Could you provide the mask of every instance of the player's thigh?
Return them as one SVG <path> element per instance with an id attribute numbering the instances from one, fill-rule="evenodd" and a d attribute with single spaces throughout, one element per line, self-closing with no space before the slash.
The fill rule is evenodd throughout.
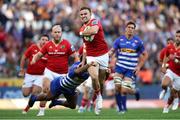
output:
<path id="1" fill-rule="evenodd" d="M 174 77 L 174 75 L 172 71 L 168 69 L 167 68 L 166 74 L 164 76 L 161 84 L 162 86 L 166 86 L 171 85 L 172 81 Z"/>
<path id="2" fill-rule="evenodd" d="M 36 78 L 34 81 L 32 89 L 32 94 L 39 94 L 42 90 L 43 79 L 43 75 L 37 75 L 35 76 Z"/>
<path id="3" fill-rule="evenodd" d="M 92 80 L 97 79 L 98 79 L 99 71 L 99 65 L 97 64 L 96 66 L 92 66 L 88 68 L 88 71 L 92 79 Z"/>
<path id="4" fill-rule="evenodd" d="M 101 84 L 103 83 L 106 78 L 106 69 L 99 69 L 99 80 Z"/>
<path id="5" fill-rule="evenodd" d="M 37 95 L 41 93 L 42 91 L 42 87 L 35 85 L 33 85 L 32 89 L 32 93 L 33 95 Z"/>
<path id="6" fill-rule="evenodd" d="M 101 66 L 98 68 L 102 69 L 106 69 L 105 70 L 108 68 L 109 62 L 109 56 L 107 52 L 106 54 L 99 56 L 95 57 L 96 62 Z"/>
<path id="7" fill-rule="evenodd" d="M 44 79 L 43 77 L 43 92 L 47 93 L 49 91 L 50 87 L 50 80 L 49 79 L 45 77 Z"/>
<path id="8" fill-rule="evenodd" d="M 35 79 L 34 76 L 26 73 L 25 76 L 22 87 L 22 92 L 25 97 L 30 95 L 32 91 L 32 87 L 34 79 Z"/>
<path id="9" fill-rule="evenodd" d="M 32 87 L 22 87 L 22 92 L 24 97 L 26 97 L 30 95 L 32 91 Z"/>
<path id="10" fill-rule="evenodd" d="M 180 91 L 180 77 L 178 75 L 174 74 L 174 77 L 172 82 L 172 86 L 175 90 Z"/>

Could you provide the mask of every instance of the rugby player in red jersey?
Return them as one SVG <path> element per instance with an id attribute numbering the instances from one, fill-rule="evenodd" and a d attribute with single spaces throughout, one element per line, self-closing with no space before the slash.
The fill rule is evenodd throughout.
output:
<path id="1" fill-rule="evenodd" d="M 68 60 L 70 56 L 73 57 L 74 57 L 74 61 L 79 61 L 79 59 L 77 53 L 76 53 L 74 48 L 67 40 L 63 39 L 62 38 L 62 29 L 60 25 L 55 25 L 52 27 L 52 31 L 51 34 L 53 38 L 52 39 L 52 40 L 45 44 L 43 48 L 34 56 L 31 62 L 31 64 L 33 64 L 43 56 L 47 54 L 48 56 L 47 64 L 44 72 L 43 85 L 43 92 L 46 93 L 49 91 L 49 86 L 51 81 L 55 78 L 63 75 L 64 76 L 67 74 L 68 70 Z M 41 109 L 39 113 L 40 116 L 43 116 L 44 114 L 44 109 Z"/>
<path id="2" fill-rule="evenodd" d="M 172 85 L 170 96 L 168 100 L 167 104 L 163 111 L 163 113 L 167 113 L 169 112 L 169 108 L 172 103 L 174 99 L 175 98 L 180 97 L 179 95 L 180 91 L 180 30 L 178 30 L 175 35 L 175 39 L 174 43 L 168 45 L 166 49 L 166 53 L 165 51 L 167 57 L 169 61 L 168 62 L 169 66 L 167 70 L 164 68 L 167 66 L 165 66 L 167 62 L 168 61 L 164 60 L 162 66 L 162 70 L 165 70 L 162 72 L 166 72 L 166 73 L 163 80 L 168 81 L 170 81 Z M 178 103 L 178 101 L 176 102 Z M 178 108 L 178 104 L 177 105 Z"/>
<path id="3" fill-rule="evenodd" d="M 166 48 L 168 45 L 173 43 L 173 38 L 168 38 L 167 41 L 167 46 L 160 51 L 159 58 L 159 62 L 162 66 L 163 61 L 166 59 L 167 59 L 165 53 L 166 55 L 166 49 L 168 48 Z M 162 80 L 161 85 L 161 86 L 163 90 L 160 92 L 159 99 L 163 99 L 167 90 L 169 89 L 168 86 L 170 83 L 170 81 L 164 80 L 166 81 Z M 163 68 L 167 69 L 169 65 L 168 62 L 168 60 L 166 65 L 164 66 L 167 66 Z M 164 70 L 163 70 L 161 71 L 166 71 Z"/>
<path id="4" fill-rule="evenodd" d="M 22 92 L 24 97 L 26 97 L 30 95 L 30 94 L 35 95 L 39 94 L 42 90 L 42 80 L 45 67 L 47 62 L 47 58 L 43 57 L 42 59 L 38 60 L 36 64 L 31 65 L 30 62 L 35 54 L 38 53 L 43 46 L 49 39 L 48 35 L 44 34 L 40 36 L 40 39 L 37 44 L 32 44 L 25 52 L 21 59 L 20 64 L 20 69 L 19 76 L 23 77 L 25 75 L 24 81 L 22 87 Z M 29 108 L 28 104 L 25 109 L 21 112 L 24 114 L 26 114 L 29 109 Z M 29 60 L 26 73 L 24 68 L 26 60 Z M 41 101 L 40 105 L 40 107 L 42 103 L 43 104 Z"/>
<path id="5" fill-rule="evenodd" d="M 87 56 L 86 57 L 87 63 L 94 62 L 98 65 L 96 66 L 92 66 L 88 68 L 88 71 L 92 79 L 93 85 L 93 89 L 95 90 L 94 95 L 94 99 L 96 99 L 95 114 L 99 114 L 101 110 L 102 106 L 102 97 L 101 93 L 103 88 L 103 83 L 106 77 L 106 70 L 108 67 L 109 58 L 108 53 L 108 47 L 104 37 L 104 32 L 101 24 L 100 21 L 94 18 L 91 18 L 92 12 L 91 14 L 91 9 L 88 7 L 82 7 L 80 10 L 79 15 L 80 13 L 80 18 L 83 24 L 81 28 L 79 33 L 82 37 L 86 47 Z"/>

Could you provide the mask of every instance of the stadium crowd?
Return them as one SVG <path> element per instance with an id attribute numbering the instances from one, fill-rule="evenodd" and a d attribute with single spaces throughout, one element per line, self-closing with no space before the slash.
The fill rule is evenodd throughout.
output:
<path id="1" fill-rule="evenodd" d="M 1 1 L 0 4 L 0 60 L 0 77 L 12 77 L 16 76 L 19 70 L 19 63 L 22 53 L 31 43 L 37 41 L 40 34 L 45 33 L 49 33 L 52 25 L 57 24 L 61 24 L 63 31 L 63 37 L 65 38 L 78 49 L 82 45 L 82 41 L 79 35 L 79 29 L 81 25 L 78 13 L 80 7 L 87 5 L 91 8 L 93 12 L 93 16 L 101 20 L 105 34 L 106 40 L 110 48 L 114 40 L 120 35 L 124 32 L 125 23 L 129 20 L 134 20 L 137 25 L 136 33 L 144 40 L 145 46 L 149 54 L 149 58 L 144 67 L 145 72 L 147 70 L 151 73 L 150 75 L 151 83 L 160 83 L 160 69 L 158 61 L 158 56 L 159 52 L 166 44 L 166 39 L 173 36 L 180 25 L 180 1 L 176 0 L 148 0 L 144 1 L 140 0 L 80 0 L 33 0 L 29 1 L 23 0 L 6 0 L 6 2 Z"/>

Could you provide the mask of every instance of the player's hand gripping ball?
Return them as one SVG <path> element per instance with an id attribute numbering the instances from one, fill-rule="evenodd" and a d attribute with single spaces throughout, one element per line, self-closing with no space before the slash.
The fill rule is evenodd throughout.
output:
<path id="1" fill-rule="evenodd" d="M 94 38 L 95 35 L 91 35 L 89 36 L 84 36 L 84 39 L 87 41 L 92 42 Z M 88 26 L 83 30 L 85 31 L 91 28 L 89 27 L 91 26 Z"/>

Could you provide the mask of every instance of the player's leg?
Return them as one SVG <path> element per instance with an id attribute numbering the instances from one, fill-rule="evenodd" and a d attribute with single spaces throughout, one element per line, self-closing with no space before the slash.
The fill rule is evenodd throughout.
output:
<path id="1" fill-rule="evenodd" d="M 106 74 L 108 67 L 109 58 L 108 54 L 105 54 L 101 56 L 95 58 L 99 65 L 99 72 L 98 77 L 100 88 L 100 93 L 102 94 L 97 95 L 96 103 L 95 108 L 95 113 L 98 114 L 99 114 L 102 108 L 103 101 L 102 96 L 103 89 L 104 87 L 104 83 L 106 79 Z"/>
<path id="2" fill-rule="evenodd" d="M 42 93 L 38 95 L 31 95 L 29 103 L 28 103 L 31 108 L 35 102 L 36 101 L 47 101 L 55 99 L 55 98 L 61 94 L 59 83 L 59 78 L 57 78 L 52 81 L 51 82 L 49 85 L 48 90 L 50 90 L 46 92 L 48 93 Z"/>
<path id="3" fill-rule="evenodd" d="M 22 87 L 22 92 L 24 97 L 26 97 L 30 95 L 32 91 L 33 79 L 34 79 L 32 75 L 26 73 L 25 76 Z"/>
<path id="4" fill-rule="evenodd" d="M 33 81 L 33 76 L 29 74 L 26 73 L 25 76 L 22 87 L 22 92 L 24 97 L 26 97 L 30 95 L 32 91 Z M 29 107 L 27 106 L 23 109 L 22 114 L 26 114 L 29 109 Z"/>
<path id="5" fill-rule="evenodd" d="M 90 96 L 92 89 L 92 81 L 90 76 L 83 84 L 82 87 L 83 85 L 83 96 L 81 101 L 81 105 L 79 109 L 78 108 L 78 113 L 86 112 L 85 111 L 85 110 L 88 106 L 90 102 L 89 99 L 90 101 Z"/>
<path id="6" fill-rule="evenodd" d="M 115 89 L 115 93 L 116 103 L 118 108 L 118 112 L 121 113 L 123 109 L 122 106 L 122 102 L 121 89 L 121 84 L 123 76 L 122 74 L 116 73 L 115 72 L 114 77 Z"/>
<path id="7" fill-rule="evenodd" d="M 168 68 L 167 71 L 162 80 L 161 87 L 162 87 L 162 91 L 160 92 L 159 99 L 163 99 L 168 89 L 168 86 L 172 85 L 171 84 L 171 78 L 170 77 L 172 73 L 171 72 Z"/>
<path id="8" fill-rule="evenodd" d="M 31 95 L 37 95 L 41 93 L 42 89 L 40 86 L 34 85 L 33 84 L 32 89 Z M 23 111 L 24 113 L 28 111 L 30 107 L 29 106 L 28 104 L 25 109 Z"/>
<path id="9" fill-rule="evenodd" d="M 167 103 L 164 108 L 163 111 L 163 113 L 168 113 L 169 111 L 169 109 L 173 102 L 175 97 L 176 97 L 177 93 L 177 91 L 173 88 L 171 88 L 170 91 L 170 95 L 168 99 Z"/>
<path id="10" fill-rule="evenodd" d="M 65 96 L 66 100 L 58 100 L 56 99 L 52 100 L 49 106 L 49 108 L 53 108 L 52 107 L 57 105 L 61 105 L 65 107 L 72 108 L 70 109 L 75 109 L 76 108 L 77 98 L 77 93 L 73 93 L 75 94 L 73 95 L 64 94 L 64 98 Z"/>
<path id="11" fill-rule="evenodd" d="M 140 92 L 136 90 L 135 87 L 135 83 L 133 82 L 136 82 L 131 79 L 133 78 L 128 77 L 124 77 L 123 82 L 122 80 L 121 92 L 122 96 L 125 95 L 129 94 L 133 95 L 138 94 L 139 96 L 137 97 L 140 97 L 139 93 L 136 92 Z M 126 106 L 126 98 L 123 98 L 122 101 L 123 106 L 124 105 L 125 108 Z M 127 111 L 127 108 L 126 109 Z"/>
<path id="12" fill-rule="evenodd" d="M 173 77 L 174 77 L 172 84 L 172 88 L 176 90 L 176 94 L 174 96 L 174 100 L 172 106 L 172 110 L 177 110 L 179 105 L 179 97 L 178 93 L 179 95 L 180 85 L 180 78 L 177 74 L 173 73 Z"/>
<path id="13" fill-rule="evenodd" d="M 44 73 L 44 77 L 43 75 L 42 81 L 43 83 L 42 84 L 43 88 L 42 86 L 43 90 L 42 89 L 43 93 L 46 93 L 46 95 L 49 90 L 50 83 L 53 79 L 54 73 L 50 70 L 46 68 L 45 67 Z M 41 101 L 40 104 L 39 112 L 38 112 L 37 116 L 41 116 L 45 115 L 45 109 L 46 101 Z"/>

